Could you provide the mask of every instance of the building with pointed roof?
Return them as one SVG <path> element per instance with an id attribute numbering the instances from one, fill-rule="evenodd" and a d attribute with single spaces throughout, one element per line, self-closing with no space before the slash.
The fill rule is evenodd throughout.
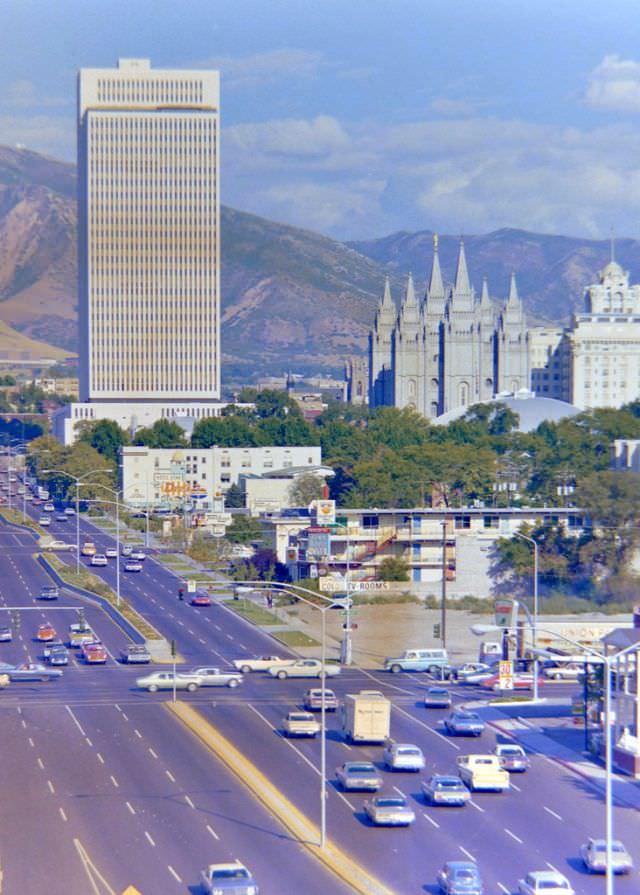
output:
<path id="1" fill-rule="evenodd" d="M 529 386 L 529 354 L 526 318 L 513 273 L 508 299 L 501 305 L 492 301 L 485 277 L 479 301 L 469 279 L 464 244 L 461 239 L 454 284 L 445 288 L 440 266 L 437 234 L 434 238 L 434 254 L 429 282 L 423 300 L 417 300 L 412 274 L 408 278 L 404 297 L 398 311 L 393 301 L 388 278 L 369 339 L 369 402 L 371 406 L 411 407 L 431 419 L 456 408 L 490 400 L 499 392 L 516 392 Z"/>

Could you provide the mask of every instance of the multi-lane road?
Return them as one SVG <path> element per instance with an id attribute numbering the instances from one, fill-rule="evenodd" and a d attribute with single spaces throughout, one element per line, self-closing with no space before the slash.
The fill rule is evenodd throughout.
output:
<path id="1" fill-rule="evenodd" d="M 111 656 L 104 667 L 87 667 L 74 660 L 59 682 L 15 683 L 0 693 L 3 738 L 1 767 L 0 862 L 4 894 L 46 888 L 47 894 L 120 893 L 131 882 L 144 893 L 196 892 L 199 871 L 206 863 L 239 858 L 253 870 L 264 893 L 339 893 L 350 891 L 292 838 L 241 783 L 164 709 L 166 695 L 141 693 L 134 684 L 141 671 L 114 661 L 126 640 L 121 630 L 95 608 L 85 608 L 86 617 L 108 647 Z M 604 833 L 604 807 L 601 797 L 580 779 L 544 755 L 533 755 L 531 770 L 513 778 L 512 790 L 501 795 L 477 794 L 464 809 L 431 808 L 419 797 L 421 775 L 384 772 L 384 792 L 406 794 L 416 811 L 416 823 L 409 829 L 374 829 L 365 822 L 362 807 L 365 795 L 339 792 L 333 770 L 345 760 L 361 758 L 380 763 L 381 748 L 345 744 L 335 715 L 328 714 L 327 756 L 330 781 L 327 808 L 329 837 L 398 895 L 436 891 L 436 872 L 445 860 L 473 858 L 479 864 L 487 893 L 516 892 L 518 880 L 529 870 L 555 868 L 567 875 L 578 894 L 603 892 L 603 880 L 583 873 L 577 856 L 581 842 Z M 280 735 L 280 720 L 313 682 L 277 680 L 254 673 L 236 690 L 206 688 L 185 697 L 311 819 L 318 821 L 320 796 L 320 741 L 287 740 Z M 234 658 L 284 650 L 221 603 L 199 609 L 177 600 L 177 579 L 150 557 L 140 574 L 121 575 L 122 594 L 168 638 L 174 638 L 187 665 L 228 664 Z M 375 686 L 392 699 L 392 734 L 395 740 L 419 744 L 427 758 L 427 772 L 453 772 L 458 754 L 491 750 L 502 736 L 489 726 L 479 741 L 446 737 L 439 723 L 446 713 L 422 707 L 426 678 L 421 675 L 394 676 L 351 667 L 330 682 L 339 695 Z M 75 613 L 35 600 L 48 576 L 34 560 L 34 542 L 28 535 L 0 526 L 0 606 L 32 607 L 22 612 L 19 636 L 0 646 L 0 661 L 36 660 L 40 650 L 32 638 L 45 618 L 64 632 Z M 638 813 L 620 805 L 615 810 L 616 832 L 640 864 Z M 82 519 L 83 535 L 103 548 L 114 541 Z M 640 892 L 638 871 L 631 877 L 617 880 L 618 892 Z M 51 524 L 51 534 L 63 537 L 75 522 Z M 91 570 L 115 584 L 114 559 L 108 568 Z M 457 702 L 469 700 L 476 691 L 454 687 Z M 74 596 L 65 593 L 61 606 L 83 605 Z"/>

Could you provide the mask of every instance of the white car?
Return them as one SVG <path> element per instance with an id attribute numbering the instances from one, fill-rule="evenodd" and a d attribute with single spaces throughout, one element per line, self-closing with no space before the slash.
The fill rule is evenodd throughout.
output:
<path id="1" fill-rule="evenodd" d="M 143 689 L 153 692 L 163 689 L 173 689 L 175 681 L 175 689 L 186 690 L 193 693 L 200 686 L 200 682 L 199 678 L 187 673 L 160 672 L 154 672 L 136 680 L 136 686 Z"/>
<path id="2" fill-rule="evenodd" d="M 292 677 L 299 678 L 321 678 L 323 671 L 323 667 L 321 662 L 316 659 L 302 659 L 294 661 L 291 665 L 284 666 L 278 665 L 269 667 L 268 671 L 270 675 L 282 680 Z M 324 670 L 324 674 L 328 677 L 337 676 L 340 672 L 340 666 L 325 663 Z"/>
<path id="3" fill-rule="evenodd" d="M 76 546 L 72 544 L 69 544 L 61 540 L 52 540 L 44 549 L 60 552 L 69 551 L 76 551 Z"/>
<path id="4" fill-rule="evenodd" d="M 412 744 L 402 744 L 388 741 L 383 752 L 383 760 L 387 768 L 394 770 L 418 772 L 425 768 L 425 758 L 420 748 Z"/>
<path id="5" fill-rule="evenodd" d="M 607 863 L 607 840 L 590 838 L 580 849 L 581 858 L 587 870 L 591 873 L 606 873 Z M 611 864 L 614 874 L 625 874 L 631 872 L 633 868 L 633 860 L 621 841 L 612 839 L 611 846 Z"/>
<path id="6" fill-rule="evenodd" d="M 107 566 L 108 563 L 106 555 L 96 553 L 91 557 L 90 564 L 92 566 Z"/>
<path id="7" fill-rule="evenodd" d="M 551 680 L 562 681 L 577 681 L 581 673 L 584 673 L 584 668 L 576 664 L 569 664 L 560 665 L 552 667 L 544 668 L 543 673 L 544 677 Z"/>
<path id="8" fill-rule="evenodd" d="M 43 511 L 49 513 L 53 513 L 55 510 L 54 504 L 50 502 L 46 502 L 43 506 Z"/>
<path id="9" fill-rule="evenodd" d="M 313 737 L 320 732 L 320 725 L 315 716 L 311 712 L 297 711 L 289 711 L 282 722 L 282 729 L 285 736 L 292 737 Z"/>
<path id="10" fill-rule="evenodd" d="M 105 556 L 108 558 L 117 558 L 118 556 L 118 552 L 116 547 L 107 547 L 105 550 Z"/>
<path id="11" fill-rule="evenodd" d="M 51 522 L 51 521 L 49 517 L 44 515 L 39 518 L 38 523 L 41 527 L 46 527 L 50 526 Z"/>
<path id="12" fill-rule="evenodd" d="M 67 516 L 75 516 L 76 512 L 74 508 L 72 507 L 66 507 L 64 511 Z"/>
<path id="13" fill-rule="evenodd" d="M 131 559 L 138 562 L 142 562 L 146 559 L 146 555 L 141 549 L 135 549 L 131 552 L 130 557 Z"/>
<path id="14" fill-rule="evenodd" d="M 220 669 L 216 667 L 200 667 L 191 670 L 188 674 L 198 679 L 200 686 L 227 686 L 231 688 L 235 688 L 243 682 L 243 678 L 241 674 L 236 671 L 228 671 Z"/>
<path id="15" fill-rule="evenodd" d="M 524 879 L 519 880 L 518 887 L 518 891 L 519 895 L 575 895 L 574 890 L 566 877 L 559 872 L 546 870 L 547 871 L 536 871 L 528 873 Z"/>
<path id="16" fill-rule="evenodd" d="M 283 667 L 294 664 L 296 660 L 291 658 L 284 658 L 274 655 L 266 655 L 257 657 L 233 660 L 232 663 L 235 668 L 245 674 L 255 671 L 266 671 L 273 667 Z"/>
<path id="17" fill-rule="evenodd" d="M 228 864 L 211 864 L 201 872 L 202 891 L 207 895 L 246 895 L 258 895 L 259 888 L 249 870 L 238 861 Z"/>

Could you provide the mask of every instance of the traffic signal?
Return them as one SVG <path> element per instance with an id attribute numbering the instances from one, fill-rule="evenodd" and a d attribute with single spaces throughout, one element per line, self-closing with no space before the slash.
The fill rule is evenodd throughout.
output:
<path id="1" fill-rule="evenodd" d="M 441 638 L 441 627 L 440 623 L 434 623 L 433 628 L 433 637 L 437 639 Z"/>
<path id="2" fill-rule="evenodd" d="M 174 660 L 177 654 L 176 644 L 176 640 L 172 638 L 171 643 L 171 655 Z"/>
<path id="3" fill-rule="evenodd" d="M 13 614 L 13 623 L 16 630 L 20 629 L 21 621 L 21 616 L 19 611 L 15 611 Z"/>

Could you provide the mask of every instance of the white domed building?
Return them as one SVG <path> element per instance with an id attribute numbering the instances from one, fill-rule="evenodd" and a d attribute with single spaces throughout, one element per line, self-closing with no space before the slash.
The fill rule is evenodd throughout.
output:
<path id="1" fill-rule="evenodd" d="M 563 419 L 574 416 L 580 413 L 580 409 L 564 401 L 538 395 L 526 389 L 522 389 L 514 393 L 502 393 L 497 395 L 485 404 L 504 405 L 518 415 L 519 423 L 517 427 L 518 431 L 527 433 L 535 430 L 543 422 L 557 422 Z M 432 420 L 434 425 L 446 425 L 463 417 L 471 409 L 468 407 L 458 407 Z"/>

